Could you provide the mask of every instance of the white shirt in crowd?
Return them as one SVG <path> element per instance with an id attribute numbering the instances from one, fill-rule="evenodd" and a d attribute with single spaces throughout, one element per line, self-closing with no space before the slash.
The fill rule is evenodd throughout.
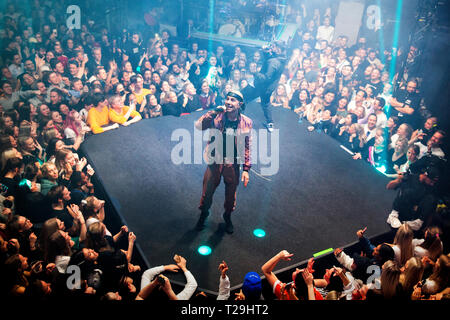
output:
<path id="1" fill-rule="evenodd" d="M 316 38 L 318 40 L 325 40 L 329 43 L 327 44 L 331 44 L 334 34 L 334 30 L 335 30 L 333 26 L 327 26 L 323 25 L 318 27 Z M 320 45 L 318 41 L 318 45 Z"/>
<path id="2" fill-rule="evenodd" d="M 176 295 L 179 300 L 189 300 L 192 296 L 197 288 L 197 283 L 194 277 L 191 272 L 188 270 L 184 272 L 187 282 L 184 288 L 181 292 Z M 141 290 L 146 286 L 151 283 L 156 276 L 165 271 L 164 266 L 158 266 L 149 269 L 144 272 L 141 279 Z"/>
<path id="3" fill-rule="evenodd" d="M 430 149 L 431 153 L 431 154 L 442 159 L 445 158 L 445 154 L 443 150 L 439 147 L 434 147 Z M 419 159 L 426 155 L 428 152 L 428 146 L 425 145 L 420 142 L 418 142 L 414 144 L 417 145 L 420 149 L 419 155 L 418 157 Z"/>

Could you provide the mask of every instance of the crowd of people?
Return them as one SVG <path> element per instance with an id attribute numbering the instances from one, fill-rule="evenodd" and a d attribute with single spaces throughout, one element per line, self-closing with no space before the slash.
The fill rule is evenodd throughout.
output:
<path id="1" fill-rule="evenodd" d="M 188 270 L 185 258 L 175 254 L 174 263 L 145 270 L 134 262 L 133 250 L 136 237 L 125 225 L 114 235 L 105 224 L 105 201 L 100 199 L 91 180 L 95 172 L 84 157 L 80 156 L 79 147 L 87 137 L 155 117 L 180 116 L 221 106 L 229 90 L 239 90 L 247 100 L 260 102 L 266 115 L 269 109 L 283 108 L 308 124 L 308 130 L 331 135 L 350 152 L 355 160 L 367 161 L 393 177 L 387 188 L 399 190 L 387 221 L 396 233 L 393 243 L 371 244 L 360 229 L 357 234 L 364 255 L 336 250 L 335 255 L 340 267 L 331 267 L 321 276 L 314 275 L 313 260 L 303 269 L 295 269 L 290 283 L 282 283 L 273 272 L 279 261 L 291 259 L 292 253 L 282 250 L 257 270 L 246 274 L 241 292 L 231 297 L 226 261 L 219 264 L 219 300 L 258 300 L 262 298 L 261 273 L 273 289 L 275 299 L 302 300 L 343 299 L 348 300 L 379 299 L 449 299 L 449 250 L 441 239 L 446 229 L 438 208 L 445 155 L 441 147 L 446 134 L 439 126 L 439 115 L 424 116 L 421 112 L 420 79 L 410 77 L 394 92 L 388 70 L 392 59 L 382 57 L 375 47 L 362 36 L 354 46 L 348 46 L 346 35 L 335 35 L 331 15 L 316 16 L 287 43 L 249 52 L 243 48 L 217 45 L 212 53 L 192 39 L 185 48 L 167 29 L 146 39 L 137 30 L 114 36 L 107 28 L 90 23 L 81 25 L 81 30 L 68 29 L 65 23 L 52 14 L 28 18 L 12 1 L 2 15 L 0 103 L 1 200 L 0 231 L 1 293 L 11 297 L 32 297 L 45 300 L 70 297 L 98 300 L 150 300 L 159 298 L 175 300 L 215 299 L 197 291 L 195 276 Z M 162 272 L 184 272 L 187 284 L 182 291 L 175 294 L 169 279 Z M 382 275 L 367 285 L 367 266 L 380 266 Z M 41 12 L 47 2 L 35 0 L 35 12 Z M 271 63 L 285 61 L 276 71 Z M 407 53 L 413 59 L 415 47 Z"/>

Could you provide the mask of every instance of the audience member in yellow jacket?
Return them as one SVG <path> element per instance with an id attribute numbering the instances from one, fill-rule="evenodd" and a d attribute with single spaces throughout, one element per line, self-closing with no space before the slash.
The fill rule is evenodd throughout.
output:
<path id="1" fill-rule="evenodd" d="M 93 133 L 96 134 L 111 130 L 119 127 L 120 126 L 116 123 L 111 124 L 109 117 L 108 102 L 104 95 L 100 93 L 94 93 L 92 100 L 94 107 L 89 110 L 87 118 L 87 123 L 90 127 Z"/>
<path id="2" fill-rule="evenodd" d="M 109 120 L 114 123 L 117 123 L 122 125 L 127 126 L 138 121 L 142 119 L 141 115 L 135 110 L 135 104 L 130 107 L 124 106 L 122 100 L 120 96 L 117 95 L 110 98 Z M 130 121 L 128 119 L 131 117 Z"/>

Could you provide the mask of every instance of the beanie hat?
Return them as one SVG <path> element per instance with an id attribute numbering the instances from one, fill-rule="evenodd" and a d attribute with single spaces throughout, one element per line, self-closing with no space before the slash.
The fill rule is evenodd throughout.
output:
<path id="1" fill-rule="evenodd" d="M 262 289 L 261 284 L 261 279 L 259 275 L 255 272 L 250 272 L 246 274 L 242 287 L 242 291 L 246 298 L 246 300 L 259 300 L 261 293 Z"/>

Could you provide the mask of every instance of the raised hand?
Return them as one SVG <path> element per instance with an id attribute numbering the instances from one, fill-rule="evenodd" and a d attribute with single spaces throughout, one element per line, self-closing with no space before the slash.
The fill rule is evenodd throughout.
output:
<path id="1" fill-rule="evenodd" d="M 221 265 L 220 263 L 218 269 L 221 273 L 222 278 L 225 278 L 226 274 L 226 273 L 228 270 L 229 269 L 228 266 L 225 261 L 222 261 Z"/>
<path id="2" fill-rule="evenodd" d="M 136 237 L 134 233 L 133 232 L 129 232 L 128 237 L 129 242 L 133 242 L 134 243 L 136 239 Z"/>
<path id="3" fill-rule="evenodd" d="M 84 222 L 84 218 L 81 211 L 80 212 L 79 208 L 76 204 L 72 204 L 68 206 L 67 205 L 67 209 L 69 213 L 73 218 L 73 219 L 78 220 L 82 223 Z"/>
<path id="4" fill-rule="evenodd" d="M 358 238 L 362 238 L 363 237 L 365 232 L 366 232 L 367 228 L 366 226 L 364 229 L 358 230 L 356 234 L 357 234 Z"/>
<path id="5" fill-rule="evenodd" d="M 323 278 L 324 278 L 324 281 L 325 279 L 328 284 L 330 281 L 330 279 L 334 271 L 334 268 L 330 268 L 332 269 L 326 269 L 326 271 Z"/>
<path id="6" fill-rule="evenodd" d="M 183 257 L 179 255 L 175 255 L 174 258 L 175 263 L 176 261 L 177 266 L 183 270 L 187 269 L 186 268 L 186 259 Z"/>
<path id="7" fill-rule="evenodd" d="M 353 156 L 351 157 L 355 160 L 363 159 L 362 158 L 362 157 L 361 153 L 357 153 Z"/>
<path id="8" fill-rule="evenodd" d="M 245 296 L 242 291 L 242 289 L 237 293 L 235 293 L 235 300 L 239 301 L 244 300 L 245 300 Z"/>
<path id="9" fill-rule="evenodd" d="M 312 286 L 313 284 L 314 277 L 313 276 L 307 269 L 304 269 L 303 273 L 302 271 L 302 275 L 306 285 L 308 286 Z"/>
<path id="10" fill-rule="evenodd" d="M 56 264 L 54 263 L 50 263 L 46 265 L 46 270 L 47 274 L 48 274 L 52 273 L 55 268 L 56 268 Z"/>
<path id="11" fill-rule="evenodd" d="M 29 236 L 29 238 L 30 248 L 34 248 L 37 240 L 37 237 L 33 231 Z"/>
<path id="12" fill-rule="evenodd" d="M 84 156 L 80 161 L 77 162 L 76 167 L 76 171 L 82 171 L 83 169 L 87 164 L 87 160 Z"/>
<path id="13" fill-rule="evenodd" d="M 313 269 L 314 261 L 315 263 L 314 258 L 310 258 L 308 261 L 306 270 L 307 269 L 310 273 L 314 273 L 315 270 Z"/>
<path id="14" fill-rule="evenodd" d="M 295 254 L 290 254 L 287 250 L 283 250 L 279 252 L 279 256 L 282 260 L 289 261 L 291 260 L 291 257 Z"/>

